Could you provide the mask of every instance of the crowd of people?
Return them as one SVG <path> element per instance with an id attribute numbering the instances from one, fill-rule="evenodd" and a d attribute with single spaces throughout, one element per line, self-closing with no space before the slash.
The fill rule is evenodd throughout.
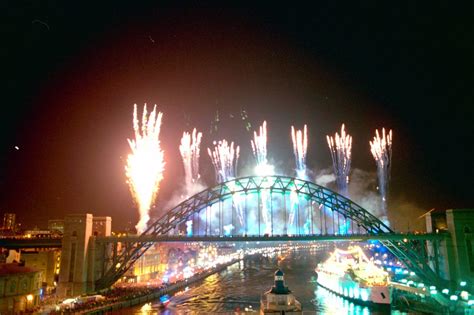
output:
<path id="1" fill-rule="evenodd" d="M 71 312 L 88 312 L 110 305 L 131 300 L 149 295 L 155 293 L 166 294 L 163 290 L 181 281 L 177 281 L 172 283 L 163 283 L 156 281 L 151 281 L 147 283 L 120 283 L 100 295 L 88 296 L 84 296 L 73 299 L 68 299 L 59 303 L 49 300 L 49 303 L 44 303 L 36 309 L 34 311 L 39 313 L 44 312 L 51 314 L 61 314 Z M 204 271 L 202 271 L 192 276 L 197 277 L 201 276 Z M 186 279 L 192 281 L 191 277 L 190 279 Z"/>
<path id="2" fill-rule="evenodd" d="M 142 297 L 154 293 L 159 292 L 169 286 L 169 284 L 162 284 L 160 285 L 125 286 L 120 286 L 114 287 L 101 295 L 79 297 L 69 302 L 67 300 L 55 305 L 51 308 L 51 304 L 40 307 L 35 310 L 39 312 L 46 311 L 50 314 L 61 314 L 69 312 L 78 312 L 87 311 L 89 312 L 97 308 L 101 308 L 107 305 L 113 305 L 113 304 Z"/>
<path id="3" fill-rule="evenodd" d="M 70 312 L 72 313 L 89 312 L 119 303 L 158 293 L 161 295 L 168 293 L 165 289 L 175 285 L 183 281 L 190 282 L 194 281 L 196 277 L 199 278 L 211 271 L 211 269 L 216 269 L 214 265 L 214 268 L 202 269 L 204 268 L 194 268 L 194 274 L 185 278 L 183 271 L 179 274 L 183 276 L 166 277 L 167 283 L 163 283 L 161 278 L 150 279 L 147 283 L 130 283 L 124 282 L 118 283 L 113 287 L 106 291 L 96 295 L 86 295 L 74 298 L 70 298 L 62 301 L 58 301 L 57 297 L 53 294 L 46 297 L 32 312 L 35 313 L 61 314 Z"/>

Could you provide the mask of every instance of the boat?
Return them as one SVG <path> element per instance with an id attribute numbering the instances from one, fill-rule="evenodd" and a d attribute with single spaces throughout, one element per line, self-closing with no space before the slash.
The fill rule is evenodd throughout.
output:
<path id="1" fill-rule="evenodd" d="M 317 284 L 322 287 L 336 294 L 359 304 L 370 306 L 383 307 L 390 307 L 392 300 L 392 289 L 390 285 L 388 273 L 373 263 L 365 254 L 359 246 L 353 246 L 346 250 L 336 249 L 324 263 L 320 263 L 315 270 L 317 274 Z"/>
<path id="2" fill-rule="evenodd" d="M 268 291 L 263 294 L 261 298 L 260 313 L 261 315 L 268 314 L 273 314 L 298 315 L 302 314 L 302 308 L 300 303 L 285 284 L 283 271 L 279 269 L 274 273 L 274 286 Z"/>
<path id="3" fill-rule="evenodd" d="M 168 305 L 170 303 L 170 299 L 169 295 L 166 294 L 166 295 L 161 296 L 159 300 L 160 300 L 159 307 L 159 309 L 165 309 Z"/>

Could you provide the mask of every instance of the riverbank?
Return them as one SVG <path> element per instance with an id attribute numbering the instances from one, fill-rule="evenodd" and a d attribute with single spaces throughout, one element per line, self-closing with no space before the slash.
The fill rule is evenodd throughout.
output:
<path id="1" fill-rule="evenodd" d="M 158 300 L 162 296 L 168 294 L 172 294 L 181 290 L 190 285 L 200 281 L 213 274 L 223 271 L 228 267 L 242 260 L 242 258 L 235 259 L 227 263 L 219 265 L 212 269 L 195 275 L 184 280 L 156 289 L 152 289 L 145 291 L 142 295 L 125 296 L 123 300 L 110 303 L 92 308 L 81 310 L 71 310 L 68 314 L 102 314 L 109 312 L 117 311 L 124 308 L 128 308 L 145 303 Z"/>

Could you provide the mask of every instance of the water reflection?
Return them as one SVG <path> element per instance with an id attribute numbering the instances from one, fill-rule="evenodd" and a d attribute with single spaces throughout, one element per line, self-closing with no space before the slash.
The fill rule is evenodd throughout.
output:
<path id="1" fill-rule="evenodd" d="M 273 283 L 273 274 L 279 266 L 285 273 L 286 283 L 301 303 L 304 311 L 314 311 L 318 314 L 380 314 L 379 312 L 350 302 L 322 288 L 318 287 L 316 283 L 314 270 L 318 262 L 326 259 L 327 255 L 324 251 L 306 251 L 294 251 L 284 256 L 269 258 L 262 258 L 242 261 L 231 266 L 221 273 L 212 275 L 200 283 L 175 294 L 167 308 L 162 311 L 159 307 L 159 300 L 151 304 L 151 311 L 147 306 L 145 311 L 140 310 L 142 306 L 127 310 L 123 310 L 121 314 L 204 314 L 231 312 L 248 309 L 259 310 L 261 294 L 270 288 Z"/>

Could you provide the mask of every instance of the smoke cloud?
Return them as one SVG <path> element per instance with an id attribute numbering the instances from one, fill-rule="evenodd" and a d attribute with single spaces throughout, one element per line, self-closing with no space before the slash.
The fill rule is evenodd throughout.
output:
<path id="1" fill-rule="evenodd" d="M 336 178 L 333 172 L 329 167 L 318 172 L 316 176 L 315 177 L 315 183 L 321 186 L 325 187 L 330 188 L 329 186 L 333 186 L 331 184 L 335 183 L 336 179 Z"/>
<path id="2" fill-rule="evenodd" d="M 374 171 L 371 172 L 356 168 L 351 171 L 349 186 L 349 198 L 371 213 L 379 219 L 384 219 L 384 215 L 381 196 L 378 191 L 377 180 L 377 173 Z M 403 197 L 391 196 L 388 199 L 388 219 L 390 227 L 395 230 L 403 232 L 410 231 L 425 231 L 425 223 L 424 218 L 418 218 L 426 211 L 412 202 L 405 200 Z M 331 168 L 320 170 L 315 177 L 315 183 L 336 191 L 335 178 Z"/>

